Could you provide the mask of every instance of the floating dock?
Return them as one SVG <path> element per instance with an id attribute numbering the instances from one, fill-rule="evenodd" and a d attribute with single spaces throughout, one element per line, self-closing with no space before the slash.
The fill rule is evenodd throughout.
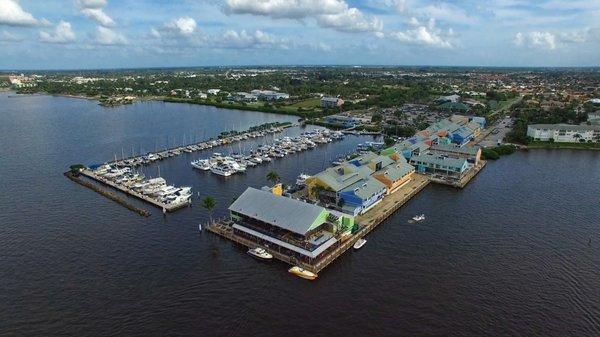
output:
<path id="1" fill-rule="evenodd" d="M 419 174 L 414 174 L 413 179 L 393 193 L 387 196 L 379 203 L 366 213 L 356 218 L 359 228 L 357 232 L 344 238 L 337 242 L 335 248 L 311 263 L 300 261 L 292 256 L 264 247 L 275 258 L 285 263 L 292 265 L 297 265 L 314 273 L 318 273 L 325 268 L 345 252 L 352 247 L 357 240 L 367 235 L 376 227 L 389 217 L 404 204 L 421 191 L 431 182 L 427 176 Z M 257 244 L 253 241 L 234 234 L 232 226 L 234 223 L 228 219 L 214 221 L 204 226 L 209 231 L 249 248 L 255 248 Z"/>
<path id="2" fill-rule="evenodd" d="M 114 182 L 95 174 L 92 170 L 85 169 L 80 172 L 81 176 L 82 175 L 99 182 L 109 186 L 115 189 L 144 201 L 153 205 L 168 212 L 173 212 L 184 207 L 189 206 L 190 203 L 167 204 L 145 195 L 118 184 Z"/>

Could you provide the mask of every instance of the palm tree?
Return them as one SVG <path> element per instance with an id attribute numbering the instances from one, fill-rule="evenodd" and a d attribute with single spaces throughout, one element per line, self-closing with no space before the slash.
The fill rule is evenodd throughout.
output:
<path id="1" fill-rule="evenodd" d="M 216 203 L 215 199 L 209 196 L 206 196 L 202 201 L 202 207 L 206 209 L 209 215 L 209 218 L 211 223 L 213 222 L 212 218 L 212 214 L 213 210 L 216 205 Z"/>
<path id="2" fill-rule="evenodd" d="M 268 173 L 266 177 L 268 181 L 269 181 L 274 185 L 278 183 L 280 179 L 279 175 L 274 171 L 272 171 Z"/>

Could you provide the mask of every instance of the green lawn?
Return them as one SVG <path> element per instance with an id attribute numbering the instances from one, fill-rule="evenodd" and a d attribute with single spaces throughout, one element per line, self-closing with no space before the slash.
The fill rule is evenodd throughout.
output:
<path id="1" fill-rule="evenodd" d="M 320 98 L 311 98 L 293 104 L 288 106 L 288 107 L 299 108 L 311 108 L 320 107 Z"/>

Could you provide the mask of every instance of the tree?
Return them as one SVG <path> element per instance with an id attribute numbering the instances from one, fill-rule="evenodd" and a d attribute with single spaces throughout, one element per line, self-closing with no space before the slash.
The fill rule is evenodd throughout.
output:
<path id="1" fill-rule="evenodd" d="M 274 171 L 272 171 L 268 173 L 266 177 L 268 181 L 269 181 L 274 185 L 278 183 L 280 179 L 279 175 Z"/>
<path id="2" fill-rule="evenodd" d="M 389 147 L 395 144 L 395 140 L 394 139 L 390 137 L 386 137 L 384 140 L 386 148 L 387 147 Z"/>
<path id="3" fill-rule="evenodd" d="M 212 213 L 216 204 L 216 203 L 215 199 L 209 196 L 206 196 L 202 201 L 202 207 L 206 209 L 208 213 L 210 222 L 212 223 L 213 221 L 212 217 Z"/>

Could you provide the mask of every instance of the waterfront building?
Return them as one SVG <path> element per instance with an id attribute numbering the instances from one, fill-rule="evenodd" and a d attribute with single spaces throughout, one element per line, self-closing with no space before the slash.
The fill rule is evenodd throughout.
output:
<path id="1" fill-rule="evenodd" d="M 548 141 L 551 139 L 556 142 L 600 142 L 600 125 L 579 125 L 557 124 L 531 124 L 533 125 L 528 125 L 527 136 L 531 137 L 535 140 Z"/>
<path id="2" fill-rule="evenodd" d="M 334 108 L 341 107 L 344 103 L 344 102 L 341 98 L 331 97 L 325 97 L 321 98 L 321 107 L 326 108 Z"/>
<path id="3" fill-rule="evenodd" d="M 365 158 L 356 158 L 349 162 L 333 167 L 327 169 L 307 179 L 306 183 L 308 190 L 308 195 L 311 200 L 317 200 L 329 207 L 354 216 L 365 212 L 381 200 L 387 191 L 386 186 L 381 182 L 371 176 L 376 172 L 376 168 L 383 169 L 382 162 L 377 163 L 371 162 L 384 159 L 372 153 L 368 153 Z M 390 165 L 393 161 L 388 158 Z"/>
<path id="4" fill-rule="evenodd" d="M 415 170 L 413 166 L 409 164 L 401 157 L 398 161 L 381 169 L 373 174 L 373 177 L 385 185 L 386 189 L 386 194 L 388 195 L 394 192 L 409 182 Z"/>
<path id="5" fill-rule="evenodd" d="M 232 203 L 229 208 L 234 234 L 241 237 L 255 242 L 283 254 L 294 257 L 305 262 L 313 262 L 335 246 L 340 237 L 354 230 L 354 218 L 322 207 L 294 199 L 277 195 L 250 187 Z"/>
<path id="6" fill-rule="evenodd" d="M 330 115 L 330 116 L 325 117 L 325 122 L 332 125 L 339 126 L 346 128 L 349 128 L 354 127 L 360 123 L 360 121 L 359 120 L 355 118 L 350 116 L 334 115 Z"/>
<path id="7" fill-rule="evenodd" d="M 460 179 L 470 167 L 467 159 L 461 158 L 455 158 L 431 152 L 426 153 L 411 157 L 410 164 L 416 167 L 417 172 L 444 176 L 445 178 Z"/>
<path id="8" fill-rule="evenodd" d="M 210 95 L 216 95 L 220 93 L 221 89 L 208 89 L 207 92 Z"/>
<path id="9" fill-rule="evenodd" d="M 460 159 L 466 159 L 470 163 L 476 165 L 480 163 L 482 150 L 479 146 L 465 146 L 461 147 L 453 145 L 445 144 L 438 144 L 434 145 L 430 148 L 431 152 L 438 154 Z"/>
<path id="10" fill-rule="evenodd" d="M 255 95 L 250 93 L 244 92 L 236 92 L 229 96 L 228 99 L 233 101 L 242 102 L 256 102 L 259 98 Z"/>

